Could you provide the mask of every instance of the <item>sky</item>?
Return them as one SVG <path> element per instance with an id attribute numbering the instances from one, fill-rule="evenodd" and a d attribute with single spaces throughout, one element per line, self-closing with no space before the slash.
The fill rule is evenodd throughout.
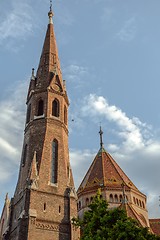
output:
<path id="1" fill-rule="evenodd" d="M 103 140 L 105 148 L 112 156 L 141 192 L 147 195 L 149 218 L 160 218 L 159 196 L 160 192 L 160 113 L 159 108 L 160 96 L 159 92 L 160 86 L 160 30 L 159 26 L 160 18 L 159 10 L 160 6 L 159 0 L 54 0 L 53 4 L 54 16 L 54 24 L 63 77 L 66 81 L 70 101 L 69 120 L 69 139 L 70 157 L 76 188 L 78 187 L 100 147 L 98 131 L 101 123 L 103 131 Z M 48 22 L 49 0 L 22 0 L 0 0 L 0 110 L 1 114 L 0 119 L 0 213 L 2 209 L 6 193 L 9 192 L 9 197 L 13 196 L 17 180 L 23 139 L 26 108 L 26 96 L 33 66 L 37 69 Z"/>

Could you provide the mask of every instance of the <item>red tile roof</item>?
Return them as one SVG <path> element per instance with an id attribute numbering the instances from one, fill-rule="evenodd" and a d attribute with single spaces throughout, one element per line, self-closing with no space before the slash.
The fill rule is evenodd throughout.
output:
<path id="1" fill-rule="evenodd" d="M 160 219 L 149 219 L 150 225 L 150 226 L 152 230 L 155 235 L 160 235 Z"/>
<path id="2" fill-rule="evenodd" d="M 118 188 L 122 189 L 122 188 L 121 184 L 124 183 L 126 187 L 126 190 L 131 188 L 137 191 L 139 191 L 136 187 L 123 171 L 120 167 L 115 161 L 110 154 L 106 152 L 105 148 L 100 148 L 100 149 L 83 180 L 79 188 L 78 189 L 78 193 L 82 191 L 86 191 L 93 188 L 98 186 L 102 186 L 110 188 Z"/>

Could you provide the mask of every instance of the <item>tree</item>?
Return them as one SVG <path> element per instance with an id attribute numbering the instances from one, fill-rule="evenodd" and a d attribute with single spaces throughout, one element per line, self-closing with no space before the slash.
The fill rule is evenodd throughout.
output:
<path id="1" fill-rule="evenodd" d="M 97 194 L 95 197 L 92 202 L 89 206 L 89 210 L 84 213 L 84 216 L 82 220 L 81 220 L 77 218 L 72 219 L 75 226 L 79 226 L 81 228 L 82 232 L 81 240 L 160 240 L 160 237 L 156 236 L 152 234 L 148 231 L 148 228 L 141 228 L 135 220 L 127 217 L 126 213 L 125 211 L 118 208 L 111 210 L 108 209 L 108 203 L 104 200 L 101 197 L 100 191 L 99 190 Z"/>

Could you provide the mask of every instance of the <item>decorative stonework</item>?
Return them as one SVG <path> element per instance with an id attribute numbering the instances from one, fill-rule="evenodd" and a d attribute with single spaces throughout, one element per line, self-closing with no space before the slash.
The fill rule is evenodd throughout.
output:
<path id="1" fill-rule="evenodd" d="M 59 226 L 54 224 L 48 224 L 47 222 L 47 224 L 39 222 L 36 222 L 36 228 L 39 229 L 47 230 L 54 231 L 59 231 Z"/>

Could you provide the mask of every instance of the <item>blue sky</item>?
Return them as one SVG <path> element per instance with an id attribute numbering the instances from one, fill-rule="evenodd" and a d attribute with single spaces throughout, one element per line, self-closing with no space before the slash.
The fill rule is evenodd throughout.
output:
<path id="1" fill-rule="evenodd" d="M 67 82 L 68 93 L 70 100 L 70 113 L 69 120 L 70 132 L 69 137 L 70 155 L 75 181 L 77 188 L 99 148 L 99 138 L 98 134 L 100 121 L 104 132 L 104 144 L 106 149 L 113 157 L 140 190 L 148 196 L 149 217 L 160 217 L 159 201 L 160 189 L 160 176 L 159 172 L 160 166 L 160 113 L 159 108 L 160 96 L 159 92 L 160 84 L 160 31 L 159 27 L 160 17 L 159 13 L 160 5 L 159 0 L 82 0 L 53 1 L 54 17 L 54 23 L 63 77 Z M 0 109 L 1 113 L 0 126 L 0 211 L 2 208 L 6 192 L 9 192 L 9 197 L 13 195 L 17 178 L 22 145 L 26 106 L 25 105 L 26 95 L 32 67 L 37 68 L 48 23 L 49 0 L 39 0 L 35 1 L 27 0 L 0 0 L 0 7 Z"/>

